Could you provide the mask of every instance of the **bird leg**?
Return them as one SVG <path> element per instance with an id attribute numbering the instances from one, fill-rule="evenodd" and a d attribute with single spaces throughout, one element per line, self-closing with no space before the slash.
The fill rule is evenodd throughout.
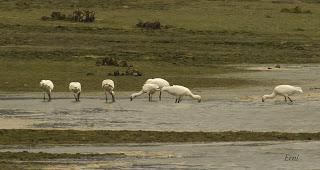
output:
<path id="1" fill-rule="evenodd" d="M 161 101 L 161 93 L 162 95 L 161 90 L 159 96 L 159 101 Z"/>
<path id="2" fill-rule="evenodd" d="M 74 93 L 74 97 L 77 102 L 77 100 L 76 93 L 75 95 Z"/>
<path id="3" fill-rule="evenodd" d="M 115 102 L 115 98 L 113 90 L 111 93 L 110 91 L 110 93 L 112 97 L 112 102 Z"/>
<path id="4" fill-rule="evenodd" d="M 105 91 L 105 93 L 106 99 L 105 97 L 107 103 L 107 91 Z"/>
<path id="5" fill-rule="evenodd" d="M 291 101 L 289 102 L 293 102 L 289 96 L 288 97 L 288 99 Z"/>
<path id="6" fill-rule="evenodd" d="M 151 101 L 151 97 L 149 92 L 148 97 L 149 95 L 149 103 Z"/>
<path id="7" fill-rule="evenodd" d="M 80 91 L 77 96 L 78 100 L 79 102 L 80 100 Z"/>
<path id="8" fill-rule="evenodd" d="M 178 98 L 178 103 L 180 103 L 181 99 L 181 97 Z"/>
<path id="9" fill-rule="evenodd" d="M 43 100 L 45 100 L 45 92 L 43 92 Z"/>
<path id="10" fill-rule="evenodd" d="M 178 98 L 176 98 L 175 101 L 176 104 L 178 102 Z"/>
<path id="11" fill-rule="evenodd" d="M 51 101 L 51 95 L 52 94 L 48 93 L 48 101 Z"/>
<path id="12" fill-rule="evenodd" d="M 287 102 L 287 98 L 288 97 L 284 96 L 285 100 L 285 102 Z"/>

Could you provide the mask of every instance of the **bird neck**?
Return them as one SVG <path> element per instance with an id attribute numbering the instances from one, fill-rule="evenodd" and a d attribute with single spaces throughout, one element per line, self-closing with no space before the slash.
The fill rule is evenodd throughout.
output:
<path id="1" fill-rule="evenodd" d="M 134 98 L 143 94 L 143 91 L 139 91 L 141 92 L 134 93 L 130 96 L 133 98 Z"/>
<path id="2" fill-rule="evenodd" d="M 276 94 L 273 90 L 272 94 L 268 95 L 264 95 L 265 100 L 266 99 L 273 98 L 277 95 Z"/>
<path id="3" fill-rule="evenodd" d="M 199 100 L 200 98 L 200 96 L 198 95 L 194 95 L 191 91 L 189 95 L 189 96 L 193 98 L 194 99 L 195 99 Z"/>

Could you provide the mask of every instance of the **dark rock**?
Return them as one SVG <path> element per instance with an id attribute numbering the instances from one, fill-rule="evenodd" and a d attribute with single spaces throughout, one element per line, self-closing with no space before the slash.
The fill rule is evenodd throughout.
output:
<path id="1" fill-rule="evenodd" d="M 41 20 L 46 21 L 51 19 L 51 18 L 47 16 L 43 16 L 42 15 Z"/>
<path id="2" fill-rule="evenodd" d="M 148 22 L 144 22 L 140 20 L 139 21 L 136 25 L 138 27 L 148 29 L 161 29 L 161 23 L 158 21 L 151 22 L 147 21 Z"/>
<path id="3" fill-rule="evenodd" d="M 114 76 L 119 76 L 120 74 L 119 70 L 115 70 L 117 71 L 114 71 Z"/>

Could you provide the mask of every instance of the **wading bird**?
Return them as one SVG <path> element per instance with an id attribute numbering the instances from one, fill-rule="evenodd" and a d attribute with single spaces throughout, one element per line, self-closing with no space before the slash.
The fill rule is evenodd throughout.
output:
<path id="1" fill-rule="evenodd" d="M 175 85 L 171 86 L 163 87 L 162 90 L 163 91 L 167 92 L 172 95 L 176 97 L 175 103 L 180 103 L 183 97 L 185 96 L 189 96 L 194 99 L 195 99 L 199 102 L 201 102 L 201 96 L 199 95 L 195 95 L 187 88 L 183 86 L 178 85 Z"/>
<path id="2" fill-rule="evenodd" d="M 71 82 L 69 85 L 69 90 L 74 93 L 74 97 L 76 101 L 81 101 L 79 100 L 80 98 L 81 88 L 81 84 L 78 82 Z"/>
<path id="3" fill-rule="evenodd" d="M 283 96 L 284 97 L 286 102 L 287 102 L 287 98 L 292 102 L 293 102 L 291 98 L 288 96 L 298 93 L 303 93 L 302 89 L 300 88 L 302 87 L 297 87 L 289 85 L 279 85 L 275 87 L 273 91 L 270 95 L 265 95 L 262 97 L 262 101 L 263 103 L 266 99 L 270 99 L 274 98 L 279 95 L 279 96 Z"/>
<path id="4" fill-rule="evenodd" d="M 45 100 L 45 93 L 47 93 L 48 97 L 48 101 L 51 101 L 51 93 L 54 87 L 53 82 L 50 80 L 41 80 L 40 83 L 40 87 L 43 91 L 43 100 Z"/>
<path id="5" fill-rule="evenodd" d="M 107 79 L 105 80 L 103 80 L 102 83 L 102 87 L 105 91 L 106 101 L 107 103 L 107 93 L 109 93 L 112 97 L 112 102 L 115 102 L 115 98 L 113 88 L 114 90 L 114 84 L 113 80 Z"/>
<path id="6" fill-rule="evenodd" d="M 162 96 L 161 90 L 163 87 L 170 86 L 169 82 L 161 78 L 152 78 L 154 79 L 149 79 L 144 83 L 147 84 L 154 84 L 158 85 L 160 89 L 159 100 L 161 100 L 161 94 Z"/>
<path id="7" fill-rule="evenodd" d="M 134 98 L 139 96 L 145 93 L 148 93 L 149 98 L 149 102 L 153 101 L 152 100 L 152 96 L 155 92 L 160 90 L 159 86 L 155 84 L 144 84 L 141 91 L 136 93 L 133 93 L 130 97 L 131 102 Z"/>

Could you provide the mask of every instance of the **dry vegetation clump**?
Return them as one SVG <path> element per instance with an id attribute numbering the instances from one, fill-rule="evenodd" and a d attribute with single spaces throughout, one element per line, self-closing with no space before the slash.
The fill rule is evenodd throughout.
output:
<path id="1" fill-rule="evenodd" d="M 66 15 L 58 11 L 53 11 L 50 16 L 45 16 L 41 17 L 42 20 L 47 21 L 63 20 L 67 21 L 84 22 L 94 22 L 95 20 L 95 13 L 94 11 L 86 10 L 82 10 L 78 9 L 74 11 L 72 12 L 74 13 Z"/>
<path id="2" fill-rule="evenodd" d="M 142 76 L 143 74 L 143 73 L 131 66 L 129 68 L 128 66 L 125 72 L 121 72 L 118 70 L 116 70 L 112 73 L 108 73 L 109 76 Z"/>
<path id="3" fill-rule="evenodd" d="M 119 60 L 115 58 L 111 57 L 104 57 L 106 58 L 98 59 L 96 62 L 96 66 L 111 66 L 126 67 L 132 66 L 133 65 L 129 65 L 127 61 L 123 60 Z"/>
<path id="4" fill-rule="evenodd" d="M 283 8 L 282 7 L 281 12 L 285 13 L 289 13 L 304 14 L 309 14 L 313 13 L 309 10 L 301 10 L 303 9 L 299 6 L 297 6 L 293 8 Z"/>
<path id="5" fill-rule="evenodd" d="M 109 76 L 141 76 L 143 75 L 142 72 L 141 72 L 133 67 L 133 65 L 129 65 L 129 63 L 127 61 L 123 60 L 119 60 L 115 58 L 111 57 L 104 57 L 106 58 L 98 59 L 96 62 L 96 66 L 111 66 L 122 67 L 126 67 L 126 71 L 124 72 L 120 72 L 118 69 L 116 70 L 112 73 L 108 73 Z"/>
<path id="6" fill-rule="evenodd" d="M 73 17 L 72 19 L 77 22 L 94 22 L 95 20 L 95 13 L 94 11 L 86 10 L 82 10 L 78 9 L 74 11 L 72 17 Z"/>

